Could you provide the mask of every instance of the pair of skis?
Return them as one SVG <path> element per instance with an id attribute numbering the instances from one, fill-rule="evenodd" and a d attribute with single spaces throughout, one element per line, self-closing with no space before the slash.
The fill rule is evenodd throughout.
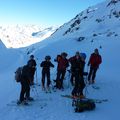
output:
<path id="1" fill-rule="evenodd" d="M 94 101 L 95 103 L 99 103 L 108 102 L 108 99 L 102 99 L 90 98 L 86 98 L 74 97 L 71 95 L 61 95 L 61 97 L 69 98 L 74 100 L 75 99 L 88 100 Z"/>

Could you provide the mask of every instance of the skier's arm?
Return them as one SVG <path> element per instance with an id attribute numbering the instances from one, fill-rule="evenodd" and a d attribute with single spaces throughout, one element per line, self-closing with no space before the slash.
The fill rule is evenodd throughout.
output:
<path id="1" fill-rule="evenodd" d="M 43 61 L 40 65 L 40 67 L 44 67 L 44 63 Z"/>
<path id="2" fill-rule="evenodd" d="M 89 66 L 91 61 L 92 55 L 90 57 L 87 65 Z"/>
<path id="3" fill-rule="evenodd" d="M 54 66 L 50 61 L 50 67 L 54 67 Z"/>
<path id="4" fill-rule="evenodd" d="M 67 59 L 66 67 L 69 67 L 69 63 Z"/>

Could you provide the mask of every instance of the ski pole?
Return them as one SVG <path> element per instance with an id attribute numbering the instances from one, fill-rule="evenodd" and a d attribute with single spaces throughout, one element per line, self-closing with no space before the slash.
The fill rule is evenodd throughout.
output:
<path id="1" fill-rule="evenodd" d="M 35 86 L 32 86 L 31 89 L 34 93 L 35 96 L 36 94 L 36 97 L 39 97 L 37 89 L 36 90 Z"/>
<path id="2" fill-rule="evenodd" d="M 88 76 L 89 75 L 86 75 L 85 80 L 85 97 L 87 93 L 89 93 L 87 89 L 88 85 L 88 78 L 87 80 Z M 88 69 L 89 69 L 87 65 L 87 72 L 88 74 Z"/>

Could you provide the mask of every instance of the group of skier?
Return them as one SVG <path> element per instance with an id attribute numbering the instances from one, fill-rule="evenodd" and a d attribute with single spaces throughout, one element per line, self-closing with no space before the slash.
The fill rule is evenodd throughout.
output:
<path id="1" fill-rule="evenodd" d="M 94 53 L 92 53 L 90 57 L 87 65 L 90 66 L 90 70 L 89 73 L 85 72 L 84 71 L 86 55 L 87 54 L 81 53 L 78 51 L 75 53 L 76 54 L 68 59 L 67 58 L 68 54 L 65 52 L 63 52 L 54 59 L 55 62 L 57 62 L 57 72 L 56 79 L 53 81 L 57 84 L 54 85 L 54 88 L 63 90 L 64 89 L 64 85 L 63 83 L 67 69 L 70 65 L 70 70 L 67 70 L 70 72 L 71 76 L 70 81 L 72 86 L 74 86 L 72 92 L 70 93 L 74 96 L 79 96 L 82 98 L 84 98 L 83 90 L 85 86 L 84 77 L 84 75 L 88 76 L 88 83 L 91 84 L 95 83 L 95 79 L 96 73 L 102 61 L 101 55 L 99 53 L 98 49 L 96 49 L 95 48 Z M 32 56 L 31 54 L 30 59 L 27 63 L 27 65 L 23 66 L 22 71 L 21 79 L 20 84 L 21 82 L 21 88 L 20 99 L 18 102 L 18 104 L 20 104 L 24 102 L 26 100 L 33 100 L 32 96 L 31 98 L 30 95 L 30 86 L 33 85 L 34 85 L 34 76 L 36 68 L 36 64 L 37 65 L 33 55 Z M 42 75 L 41 80 L 42 86 L 42 90 L 50 90 L 51 79 L 50 78 L 50 68 L 55 66 L 53 64 L 51 61 L 51 57 L 49 56 L 45 56 L 45 60 L 40 63 L 40 67 L 42 67 Z M 45 86 L 45 81 L 46 77 L 47 79 L 46 85 Z"/>

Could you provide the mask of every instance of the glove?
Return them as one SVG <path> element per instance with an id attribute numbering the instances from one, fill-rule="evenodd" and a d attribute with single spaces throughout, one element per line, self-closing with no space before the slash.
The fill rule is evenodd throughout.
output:
<path id="1" fill-rule="evenodd" d="M 54 59 L 54 62 L 57 62 L 57 59 Z"/>
<path id="2" fill-rule="evenodd" d="M 88 66 L 90 66 L 89 62 L 87 65 Z"/>

